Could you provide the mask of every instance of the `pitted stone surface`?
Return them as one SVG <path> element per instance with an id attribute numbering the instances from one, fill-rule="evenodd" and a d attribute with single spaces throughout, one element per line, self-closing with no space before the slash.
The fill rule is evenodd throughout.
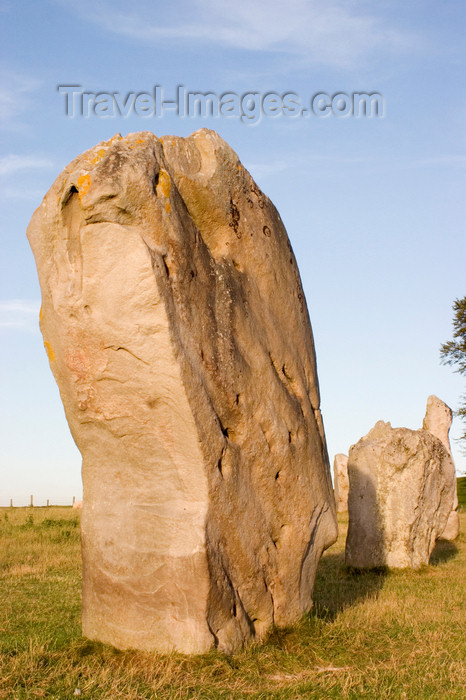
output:
<path id="1" fill-rule="evenodd" d="M 311 607 L 315 572 L 321 553 L 336 539 L 336 517 L 322 420 L 311 325 L 295 258 L 279 214 L 226 143 L 214 132 L 203 130 L 187 138 L 157 137 L 148 132 L 113 138 L 78 157 L 59 176 L 31 221 L 28 235 L 36 260 L 42 292 L 41 331 L 72 434 L 83 456 L 83 631 L 86 636 L 121 647 L 202 652 L 214 645 L 231 652 L 274 625 L 289 625 Z"/>

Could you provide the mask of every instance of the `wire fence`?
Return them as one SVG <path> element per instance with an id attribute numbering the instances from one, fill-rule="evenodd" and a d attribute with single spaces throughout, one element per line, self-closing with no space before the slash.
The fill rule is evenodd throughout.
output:
<path id="1" fill-rule="evenodd" d="M 15 505 L 12 498 L 10 498 L 9 508 L 20 507 L 37 507 L 66 506 L 70 506 L 79 510 L 82 506 L 82 500 L 78 500 L 75 496 L 73 496 L 71 502 L 59 503 L 52 503 L 50 499 L 46 499 L 46 505 L 34 506 L 34 497 L 31 493 L 29 504 L 25 505 Z"/>

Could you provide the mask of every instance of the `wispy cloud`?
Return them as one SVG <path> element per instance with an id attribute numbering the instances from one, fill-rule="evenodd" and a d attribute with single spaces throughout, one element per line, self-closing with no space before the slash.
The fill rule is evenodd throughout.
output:
<path id="1" fill-rule="evenodd" d="M 418 160 L 416 164 L 422 167 L 423 166 L 429 167 L 430 166 L 434 166 L 455 167 L 462 168 L 466 167 L 466 155 L 462 154 L 442 154 L 444 155 L 426 157 Z"/>
<path id="2" fill-rule="evenodd" d="M 38 317 L 40 306 L 40 301 L 36 300 L 18 299 L 0 301 L 0 329 L 33 332 L 38 331 Z"/>
<path id="3" fill-rule="evenodd" d="M 25 127 L 21 119 L 28 110 L 30 110 L 33 104 L 33 95 L 41 85 L 40 81 L 36 79 L 14 71 L 5 69 L 0 69 L 0 123 L 3 128 L 12 131 L 18 131 Z"/>
<path id="4" fill-rule="evenodd" d="M 279 0 L 182 0 L 176 4 L 176 10 L 168 3 L 142 2 L 128 6 L 127 0 L 104 0 L 99 3 L 83 0 L 78 4 L 72 4 L 69 8 L 108 31 L 123 35 L 135 40 L 153 43 L 182 40 L 252 51 L 280 52 L 292 55 L 309 63 L 351 68 L 376 51 L 390 52 L 411 49 L 419 44 L 418 37 L 393 25 L 363 0 Z"/>
<path id="5" fill-rule="evenodd" d="M 247 163 L 247 168 L 253 178 L 257 179 L 264 178 L 271 176 L 277 176 L 277 174 L 293 168 L 294 168 L 297 162 L 293 159 L 287 159 L 289 160 L 284 159 L 275 160 L 267 163 L 255 162 Z"/>
<path id="6" fill-rule="evenodd" d="M 17 172 L 25 170 L 49 168 L 53 166 L 53 162 L 46 158 L 30 155 L 24 155 L 10 154 L 0 158 L 0 176 L 10 175 Z"/>
<path id="7" fill-rule="evenodd" d="M 38 189 L 39 188 L 34 189 L 18 185 L 16 186 L 0 187 L 0 198 L 3 200 L 18 200 L 30 203 L 34 203 L 37 205 L 41 201 L 44 196 L 44 190 Z"/>
<path id="8" fill-rule="evenodd" d="M 394 157 L 390 154 L 375 156 L 368 154 L 351 154 L 347 155 L 326 153 L 309 155 L 304 154 L 276 159 L 271 162 L 244 162 L 254 179 L 265 182 L 271 178 L 276 178 L 277 174 L 292 170 L 297 173 L 305 169 L 306 177 L 319 179 L 326 178 L 336 179 L 341 177 L 346 178 L 357 171 L 363 172 L 367 175 L 414 170 L 437 169 L 466 168 L 466 156 L 461 154 L 440 154 L 423 157 L 413 156 Z"/>

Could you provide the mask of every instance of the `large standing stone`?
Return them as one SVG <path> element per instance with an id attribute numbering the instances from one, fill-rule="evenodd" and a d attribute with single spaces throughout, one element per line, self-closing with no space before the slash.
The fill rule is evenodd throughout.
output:
<path id="1" fill-rule="evenodd" d="M 202 130 L 187 138 L 157 137 L 148 132 L 113 137 L 74 160 L 58 178 L 32 219 L 27 233 L 36 259 L 42 292 L 41 326 L 50 364 L 60 390 L 70 428 L 83 457 L 83 631 L 86 636 L 121 647 L 202 652 L 215 645 L 227 652 L 264 633 L 274 624 L 287 626 L 311 607 L 314 578 L 320 554 L 336 539 L 336 517 L 321 413 L 312 332 L 296 262 L 280 216 L 229 147 L 215 132 Z"/>
<path id="2" fill-rule="evenodd" d="M 369 568 L 383 566 L 399 568 L 410 567 L 416 569 L 429 562 L 430 555 L 437 540 L 444 530 L 453 502 L 453 482 L 454 466 L 449 453 L 440 440 L 426 430 L 415 431 L 404 428 L 392 428 L 390 424 L 379 421 L 372 430 L 355 445 L 350 448 L 348 466 L 350 486 L 348 503 L 349 525 L 346 546 L 346 565 L 358 568 Z"/>
<path id="3" fill-rule="evenodd" d="M 432 395 L 428 397 L 425 417 L 423 423 L 423 429 L 427 430 L 440 439 L 448 451 L 453 460 L 449 438 L 449 433 L 452 422 L 452 411 L 449 406 L 436 396 Z M 453 473 L 454 485 L 454 498 L 452 508 L 445 528 L 441 535 L 443 539 L 449 540 L 453 540 L 457 538 L 459 534 L 459 526 L 458 501 L 456 479 L 455 473 Z"/>
<path id="4" fill-rule="evenodd" d="M 349 489 L 348 468 L 348 456 L 340 453 L 335 455 L 333 464 L 334 486 L 334 492 L 337 512 L 346 512 L 348 509 L 348 493 Z"/>

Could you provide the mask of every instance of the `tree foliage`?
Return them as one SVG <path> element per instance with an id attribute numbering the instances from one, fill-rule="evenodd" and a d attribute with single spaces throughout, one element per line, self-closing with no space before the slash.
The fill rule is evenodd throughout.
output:
<path id="1" fill-rule="evenodd" d="M 441 345 L 440 353 L 442 363 L 447 365 L 456 366 L 456 371 L 462 374 L 466 374 L 466 296 L 461 299 L 456 299 L 453 304 L 454 317 L 453 318 L 453 340 L 447 342 Z M 462 403 L 456 413 L 466 422 L 466 394 L 461 399 Z M 461 438 L 466 442 L 466 428 Z"/>

